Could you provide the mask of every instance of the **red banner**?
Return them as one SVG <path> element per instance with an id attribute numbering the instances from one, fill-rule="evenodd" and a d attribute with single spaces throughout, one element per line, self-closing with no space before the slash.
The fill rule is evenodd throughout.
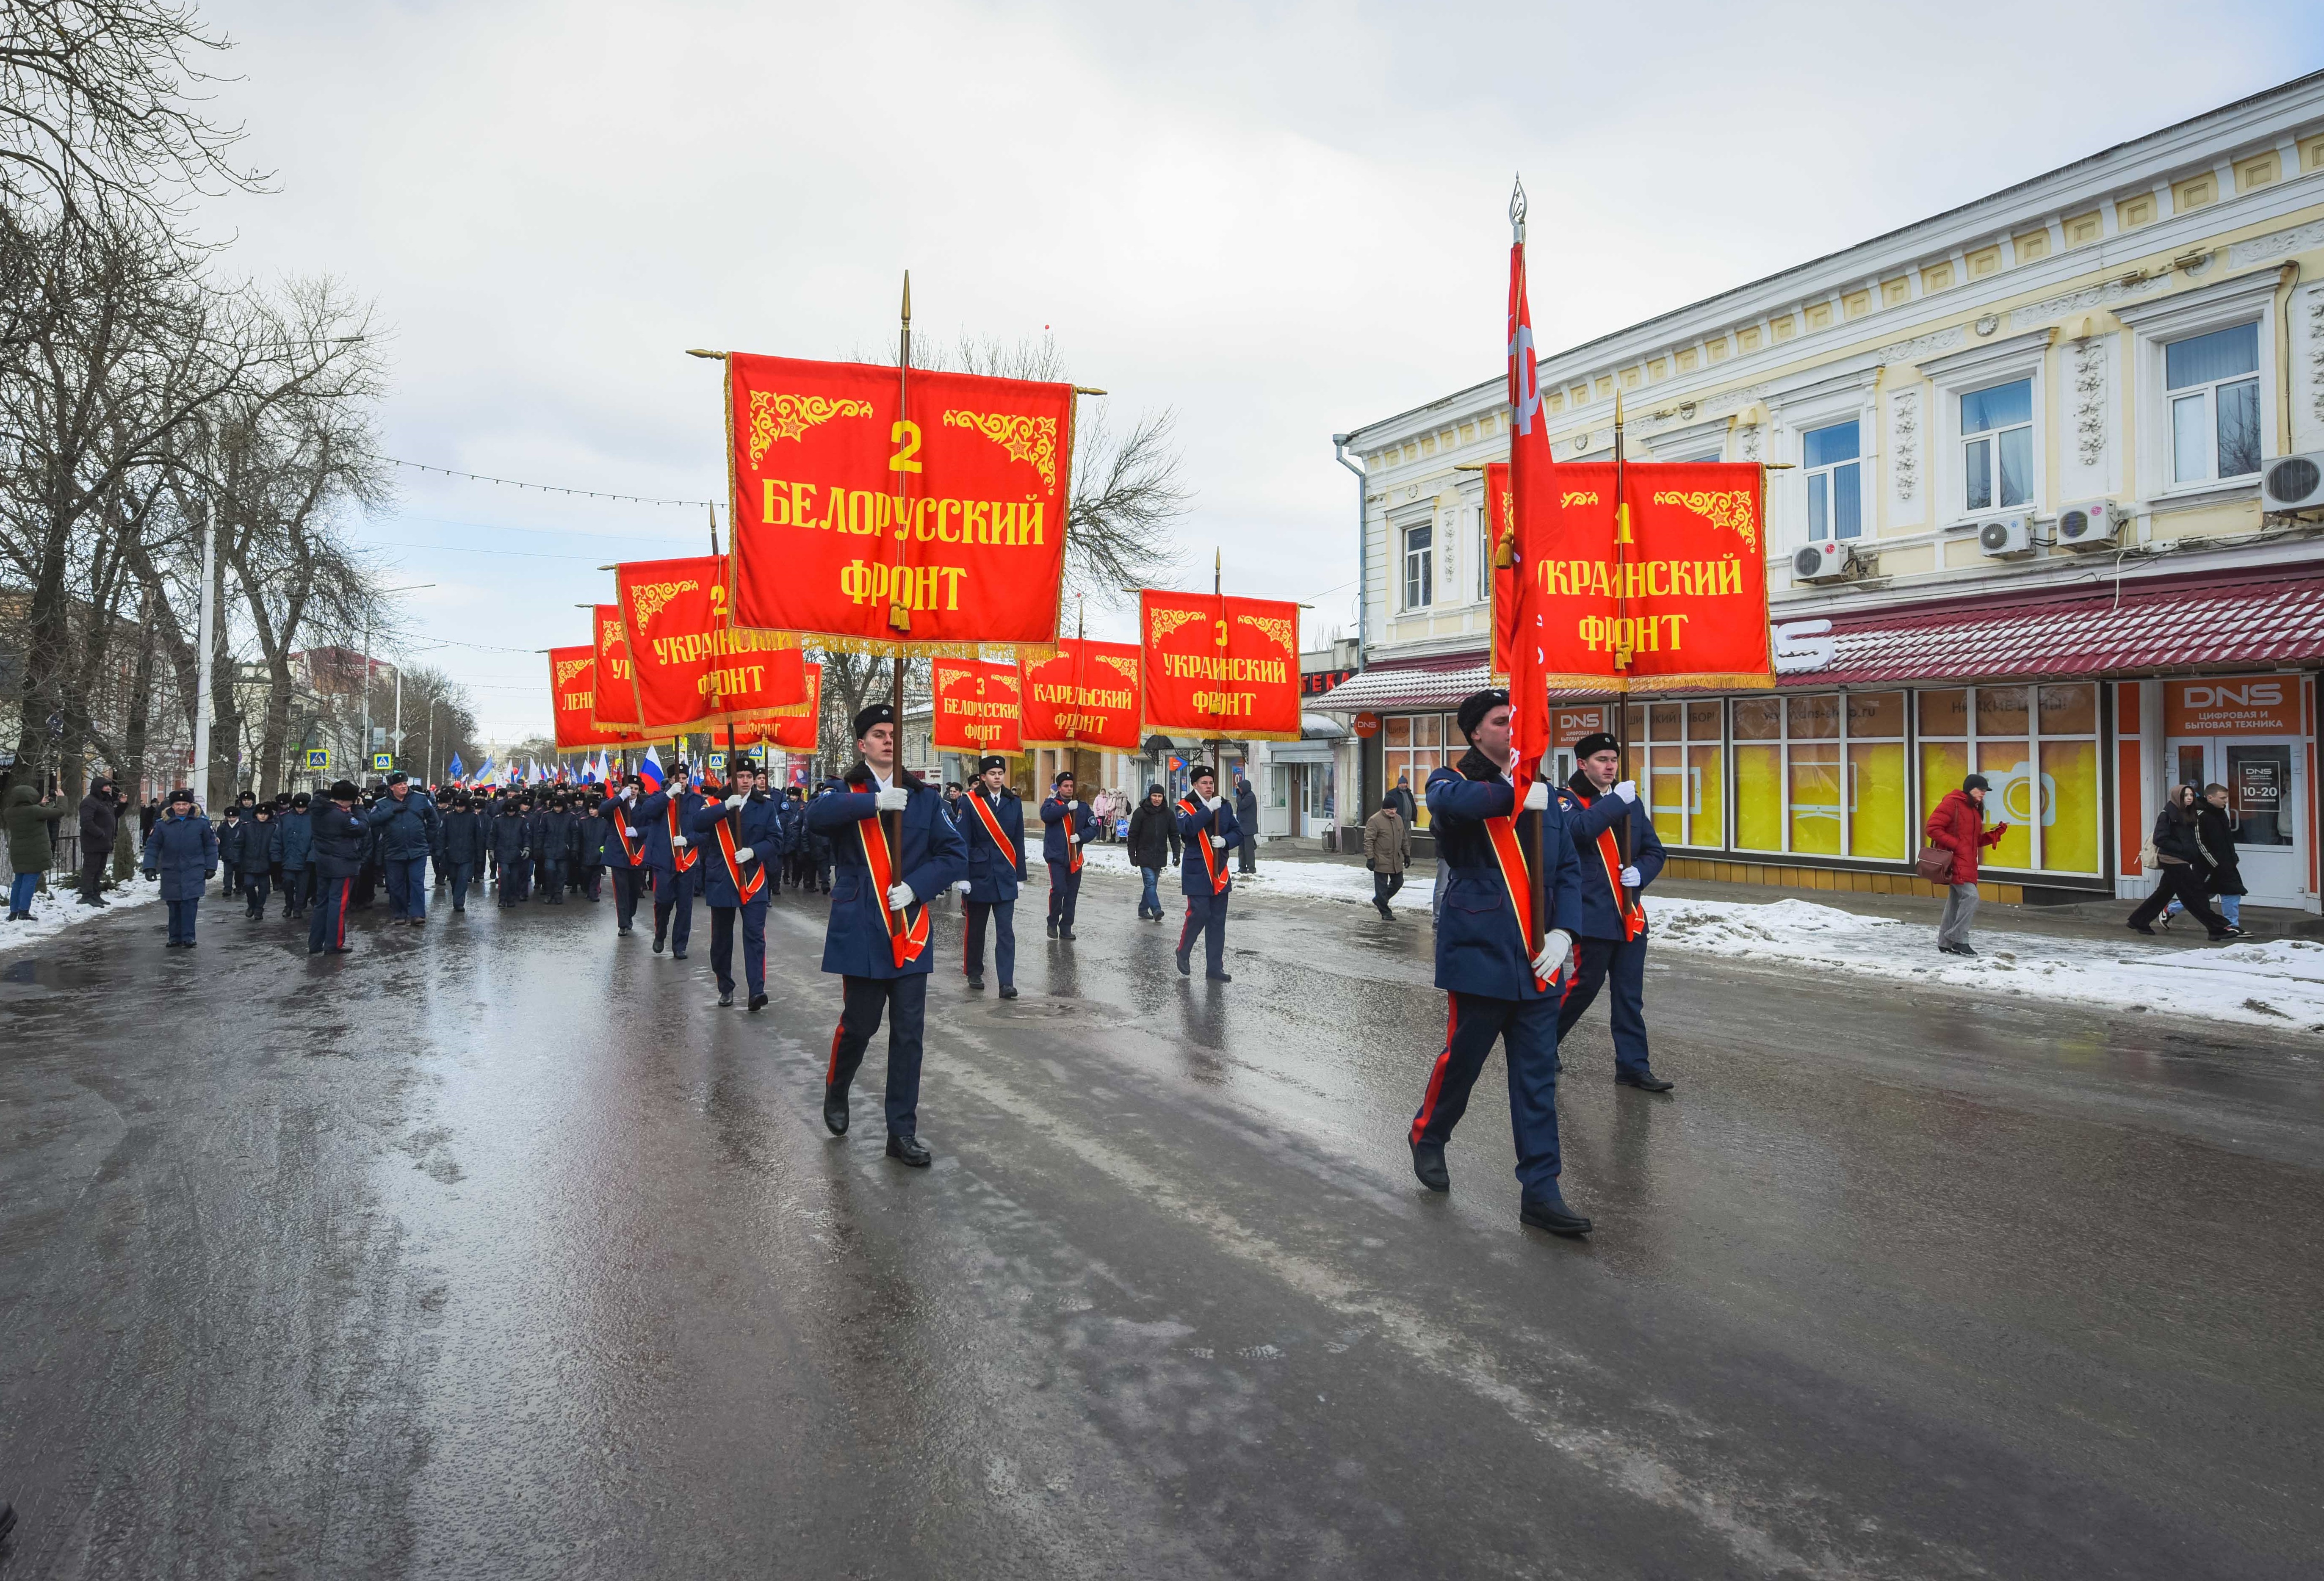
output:
<path id="1" fill-rule="evenodd" d="M 733 740 L 738 747 L 745 748 L 762 741 L 784 751 L 812 755 L 817 750 L 823 666 L 810 661 L 802 664 L 806 702 L 772 710 L 733 724 Z M 723 725 L 718 740 L 724 740 Z"/>
<path id="2" fill-rule="evenodd" d="M 1141 657 L 1137 646 L 1074 639 L 1060 641 L 1056 657 L 1024 667 L 1020 741 L 1023 747 L 1075 748 L 1131 752 L 1139 749 Z"/>
<path id="3" fill-rule="evenodd" d="M 603 728 L 595 716 L 596 662 L 595 648 L 586 644 L 548 650 L 556 748 L 561 751 L 626 743 L 637 739 L 634 731 Z"/>
<path id="4" fill-rule="evenodd" d="M 1619 468 L 1623 510 L 1618 510 L 1616 463 L 1559 464 L 1553 484 L 1525 515 L 1526 587 L 1545 634 L 1541 684 L 1629 693 L 1702 687 L 1729 689 L 1773 686 L 1760 468 L 1756 463 L 1626 463 Z"/>
<path id="5" fill-rule="evenodd" d="M 605 685 L 594 692 L 593 722 L 597 728 L 634 733 L 640 726 L 633 670 L 619 604 L 594 605 L 593 631 L 598 674 L 604 677 Z"/>
<path id="6" fill-rule="evenodd" d="M 727 620 L 726 556 L 622 564 L 615 567 L 620 609 L 630 648 L 642 728 L 659 734 L 707 728 L 728 718 L 798 703 L 804 696 L 801 654 L 794 644 L 776 648 L 772 633 L 736 629 Z"/>
<path id="7" fill-rule="evenodd" d="M 1489 529 L 1486 551 L 1495 556 L 1491 576 L 1492 634 L 1490 673 L 1496 684 L 1507 685 L 1510 670 L 1510 639 L 1516 618 L 1514 550 L 1516 540 L 1515 500 L 1509 485 L 1510 464 L 1497 461 L 1484 466 L 1484 510 Z M 1506 542 L 1512 553 L 1503 557 L 1499 551 Z M 1506 556 L 1513 562 L 1506 566 L 1499 562 Z"/>
<path id="8" fill-rule="evenodd" d="M 1145 663 L 1145 728 L 1201 739 L 1294 740 L 1300 739 L 1297 605 L 1290 602 L 1147 590 L 1140 593 L 1140 627 Z"/>
<path id="9" fill-rule="evenodd" d="M 982 642 L 1045 646 L 1056 639 L 1070 493 L 1073 386 L 911 370 L 900 396 L 897 368 L 730 354 L 726 359 L 736 623 L 743 627 L 805 633 L 886 648 L 899 642 L 922 649 Z"/>
<path id="10" fill-rule="evenodd" d="M 933 749 L 974 755 L 996 754 L 1020 755 L 1022 750 L 1020 676 L 1015 666 L 969 659 L 937 657 L 931 660 L 932 686 L 935 702 Z"/>

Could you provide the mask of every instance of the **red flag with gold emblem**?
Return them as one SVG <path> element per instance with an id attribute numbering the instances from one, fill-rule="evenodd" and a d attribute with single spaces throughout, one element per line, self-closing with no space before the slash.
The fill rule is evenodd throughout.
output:
<path id="1" fill-rule="evenodd" d="M 636 739 L 632 733 L 603 727 L 596 722 L 595 712 L 596 658 L 594 646 L 580 645 L 548 649 L 556 747 L 561 751 L 606 745 L 622 744 Z"/>
<path id="2" fill-rule="evenodd" d="M 730 354 L 726 360 L 733 532 L 733 603 L 739 626 L 807 634 L 886 651 L 896 645 L 936 651 L 982 642 L 1046 646 L 1056 637 L 1071 472 L 1074 390 L 1067 385 L 910 369 L 900 393 L 897 368 Z"/>
<path id="3" fill-rule="evenodd" d="M 726 556 L 715 556 L 622 564 L 615 567 L 620 608 L 632 663 L 641 727 L 657 734 L 706 729 L 731 717 L 798 703 L 804 699 L 803 658 L 794 641 L 778 647 L 773 633 L 733 628 L 727 620 Z"/>
<path id="4" fill-rule="evenodd" d="M 619 604 L 595 604 L 593 609 L 593 639 L 598 674 L 605 683 L 593 691 L 592 721 L 597 729 L 634 733 L 640 727 L 637 692 Z"/>
<path id="5" fill-rule="evenodd" d="M 1139 749 L 1141 656 L 1135 645 L 1069 639 L 1058 642 L 1056 657 L 1024 666 L 1020 740 L 1023 747 L 1073 748 L 1132 752 Z"/>
<path id="6" fill-rule="evenodd" d="M 1022 751 L 1020 676 L 1016 666 L 972 659 L 938 657 L 930 661 L 935 711 L 932 739 L 934 749 L 981 756 L 988 754 L 1020 755 Z"/>
<path id="7" fill-rule="evenodd" d="M 1301 739 L 1296 603 L 1229 596 L 1145 590 L 1140 594 L 1140 627 L 1145 669 L 1144 727 L 1170 734 L 1208 739 L 1294 740 Z"/>
<path id="8" fill-rule="evenodd" d="M 805 702 L 775 709 L 733 723 L 733 740 L 738 747 L 748 747 L 762 741 L 785 751 L 811 755 L 817 750 L 823 667 L 818 662 L 802 662 Z"/>

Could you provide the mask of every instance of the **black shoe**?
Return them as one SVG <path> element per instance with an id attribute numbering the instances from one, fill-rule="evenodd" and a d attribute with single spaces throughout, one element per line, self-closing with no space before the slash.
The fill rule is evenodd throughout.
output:
<path id="1" fill-rule="evenodd" d="M 627 927 L 617 928 L 617 937 L 628 937 L 632 935 L 632 930 Z"/>
<path id="2" fill-rule="evenodd" d="M 1642 1074 L 1618 1072 L 1615 1078 L 1617 1085 L 1632 1087 L 1644 1091 L 1659 1093 L 1671 1090 L 1674 1085 L 1674 1081 L 1657 1077 L 1649 1071 Z"/>
<path id="3" fill-rule="evenodd" d="M 1578 1236 L 1591 1233 L 1593 1225 L 1588 1218 L 1573 1213 L 1553 1187 L 1552 1194 L 1545 1199 L 1527 1198 L 1521 1202 L 1521 1222 L 1561 1236 Z"/>
<path id="4" fill-rule="evenodd" d="M 915 1135 L 891 1133 L 887 1139 L 886 1155 L 914 1168 L 926 1168 L 932 1163 L 932 1154 L 925 1146 L 918 1143 Z"/>
<path id="5" fill-rule="evenodd" d="M 970 991 L 976 992 L 982 992 L 986 985 L 981 976 L 972 976 L 967 979 L 967 987 Z"/>
<path id="6" fill-rule="evenodd" d="M 733 1002 L 733 990 L 730 988 L 721 989 L 717 1002 L 721 1007 L 730 1007 Z"/>
<path id="7" fill-rule="evenodd" d="M 1376 908 L 1384 920 L 1394 920 L 1394 915 L 1389 906 L 1383 903 L 1376 903 Z"/>
<path id="8" fill-rule="evenodd" d="M 325 952 L 328 954 L 346 954 L 355 952 L 351 947 L 328 947 Z M 190 941 L 187 947 L 191 947 Z"/>
<path id="9" fill-rule="evenodd" d="M 672 951 L 672 959 L 675 961 L 683 961 L 687 958 L 685 952 L 681 951 Z"/>
<path id="10" fill-rule="evenodd" d="M 2148 936 L 2155 936 L 2154 929 L 2151 926 L 2134 923 L 2126 924 L 2134 932 Z"/>
<path id="11" fill-rule="evenodd" d="M 1216 982 L 1231 982 L 1232 979 L 1231 974 L 1223 972 L 1206 972 L 1206 980 Z"/>
<path id="12" fill-rule="evenodd" d="M 999 990 L 999 997 L 1003 999 L 1013 999 L 1019 997 L 1019 990 L 1011 984 L 1003 984 Z"/>
<path id="13" fill-rule="evenodd" d="M 652 942 L 652 951 L 659 954 L 664 951 L 666 944 L 666 935 L 657 931 Z"/>
<path id="14" fill-rule="evenodd" d="M 1425 1188 L 1436 1192 L 1450 1192 L 1449 1174 L 1444 1161 L 1443 1149 L 1441 1144 L 1422 1142 L 1410 1144 L 1415 1175 Z"/>
<path id="15" fill-rule="evenodd" d="M 1058 936 L 1066 941 L 1073 941 L 1075 937 L 1074 932 L 1069 925 L 1061 929 Z"/>
<path id="16" fill-rule="evenodd" d="M 456 905 L 452 908 L 454 915 L 465 914 L 465 905 Z"/>
<path id="17" fill-rule="evenodd" d="M 848 1130 L 849 1119 L 847 1098 L 844 1089 L 835 1089 L 827 1086 L 823 1105 L 823 1114 L 827 1127 L 834 1135 L 844 1135 Z"/>
<path id="18" fill-rule="evenodd" d="M 1188 952 L 1183 950 L 1176 952 L 1176 959 L 1177 969 L 1182 976 L 1191 976 Z"/>
<path id="19" fill-rule="evenodd" d="M 752 996 L 748 1002 L 749 1012 L 756 1013 L 765 1007 L 769 1001 L 768 996 L 761 992 Z"/>
<path id="20" fill-rule="evenodd" d="M 2208 934 L 2208 941 L 2213 942 L 2227 942 L 2246 936 L 2241 929 L 2232 927 L 2224 931 Z"/>
<path id="21" fill-rule="evenodd" d="M 1056 937 L 1058 933 L 1058 927 L 1056 920 L 1053 917 L 1047 920 L 1047 933 L 1048 937 Z"/>
<path id="22" fill-rule="evenodd" d="M 1960 942 L 1950 947 L 1952 953 L 1968 958 L 1975 958 L 1979 953 L 1965 942 Z"/>

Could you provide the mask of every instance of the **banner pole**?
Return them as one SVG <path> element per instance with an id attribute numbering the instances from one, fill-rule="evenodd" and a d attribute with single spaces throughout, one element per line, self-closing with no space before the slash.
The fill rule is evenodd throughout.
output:
<path id="1" fill-rule="evenodd" d="M 905 660 L 903 645 L 898 642 L 891 652 L 891 702 L 894 754 L 890 768 L 897 781 L 904 771 L 905 724 Z M 908 269 L 903 276 L 899 333 L 898 438 L 908 432 L 908 373 L 911 339 Z M 908 529 L 898 536 L 890 607 L 890 627 L 908 631 L 908 608 L 900 582 L 910 534 Z M 884 813 L 881 819 L 897 878 L 901 879 L 901 813 Z M 896 473 L 896 518 L 906 523 L 907 474 L 900 467 Z M 890 910 L 895 921 L 892 926 L 900 933 L 909 924 L 904 913 Z"/>
<path id="2" fill-rule="evenodd" d="M 1620 395 L 1617 391 L 1614 416 L 1616 522 L 1615 559 L 1616 579 L 1616 635 L 1615 661 L 1617 671 L 1628 671 L 1632 651 L 1627 639 L 1627 551 L 1631 540 L 1629 504 L 1626 494 L 1624 424 Z M 1627 674 L 1615 696 L 1618 777 L 1630 771 Z M 1629 818 L 1625 814 L 1617 826 L 1618 852 L 1623 869 L 1631 866 L 1631 836 Z M 1627 914 L 1631 900 L 1627 886 L 1620 886 L 1617 876 L 1620 909 Z"/>
<path id="3" fill-rule="evenodd" d="M 1225 620 L 1222 589 L 1222 549 L 1214 546 L 1214 596 L 1219 599 L 1218 629 L 1223 633 Z M 1215 775 L 1222 780 L 1224 777 L 1223 736 L 1215 738 L 1212 744 L 1213 768 Z M 1222 634 L 1218 639 L 1222 654 L 1226 639 Z"/>
<path id="4" fill-rule="evenodd" d="M 1538 956 L 1544 945 L 1548 924 L 1548 894 L 1542 851 L 1543 813 L 1528 813 L 1517 817 L 1518 839 L 1531 895 L 1526 945 L 1529 955 Z M 1522 567 L 1517 550 L 1516 505 L 1517 441 L 1513 438 L 1508 479 L 1508 519 L 1496 552 L 1496 568 Z M 1508 212 L 1512 227 L 1513 249 L 1519 271 L 1523 269 L 1527 204 L 1520 176 L 1514 184 Z M 1509 351 L 1512 360 L 1512 418 L 1517 418 L 1518 376 L 1523 371 L 1515 360 L 1520 352 L 1513 339 Z M 1512 657 L 1510 679 L 1514 685 L 1522 670 Z M 1540 487 L 1547 479 L 1535 477 L 1527 467 L 1527 482 Z M 1539 774 L 1546 766 L 1546 755 L 1533 765 L 1533 773 Z M 1618 437 L 1619 400 L 1618 391 L 1616 418 Z M 1510 325 L 1513 336 L 1517 326 Z M 1519 594 L 1513 589 L 1513 601 Z M 1617 500 L 1619 495 L 1618 473 Z"/>

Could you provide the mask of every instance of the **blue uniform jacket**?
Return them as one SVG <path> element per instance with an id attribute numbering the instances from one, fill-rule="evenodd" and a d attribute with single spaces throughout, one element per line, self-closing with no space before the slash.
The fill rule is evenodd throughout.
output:
<path id="1" fill-rule="evenodd" d="M 512 864 L 522 860 L 530 850 L 530 819 L 511 809 L 497 814 L 490 820 L 490 845 L 495 861 L 504 872 Z"/>
<path id="2" fill-rule="evenodd" d="M 362 814 L 328 802 L 310 810 L 312 858 L 319 878 L 355 878 L 366 859 L 372 831 Z"/>
<path id="3" fill-rule="evenodd" d="M 1574 931 L 1579 936 L 1618 941 L 1624 937 L 1615 888 L 1619 869 L 1609 878 L 1599 841 L 1600 833 L 1612 830 L 1620 840 L 1619 823 L 1627 812 L 1631 863 L 1641 874 L 1640 892 L 1657 877 L 1666 856 L 1646 808 L 1638 803 L 1627 803 L 1609 793 L 1600 794 L 1580 774 L 1555 793 L 1555 800 L 1563 813 L 1576 851 L 1583 912 L 1583 925 Z"/>
<path id="4" fill-rule="evenodd" d="M 774 800 L 762 793 L 754 793 L 740 809 L 731 809 L 722 801 L 706 801 L 687 818 L 685 831 L 701 854 L 707 905 L 721 908 L 738 908 L 742 903 L 729 872 L 715 832 L 721 823 L 732 821 L 736 849 L 749 848 L 752 856 L 742 865 L 745 878 L 779 858 L 785 847 L 781 813 Z M 769 892 L 762 886 L 756 898 L 763 903 Z"/>
<path id="5" fill-rule="evenodd" d="M 1202 852 L 1211 835 L 1217 834 L 1226 841 L 1224 848 L 1213 848 L 1223 873 L 1230 874 L 1228 890 L 1231 888 L 1231 869 L 1225 854 L 1241 843 L 1243 836 L 1231 800 L 1222 797 L 1216 809 L 1190 815 L 1174 805 L 1174 816 L 1182 842 L 1181 865 L 1182 893 L 1190 896 L 1213 895 L 1212 882 Z"/>
<path id="6" fill-rule="evenodd" d="M 685 832 L 687 819 L 702 805 L 703 798 L 692 791 L 673 785 L 658 793 L 643 796 L 634 804 L 629 826 L 638 828 L 645 841 L 645 867 L 675 872 L 676 863 L 667 810 L 674 802 L 678 809 L 680 832 Z"/>
<path id="7" fill-rule="evenodd" d="M 835 872 L 823 968 L 824 972 L 871 978 L 890 978 L 933 971 L 934 942 L 914 961 L 896 966 L 883 915 L 885 896 L 875 894 L 855 824 L 877 813 L 877 797 L 870 789 L 856 791 L 842 781 L 830 781 L 807 807 L 808 828 L 830 840 Z M 910 886 L 916 896 L 915 909 L 966 874 L 966 854 L 958 831 L 943 812 L 941 792 L 909 776 L 899 781 L 911 792 L 901 819 L 900 881 Z"/>
<path id="8" fill-rule="evenodd" d="M 281 862 L 286 870 L 302 870 L 311 859 L 311 824 L 310 813 L 293 811 L 283 813 L 276 822 L 281 832 L 282 852 Z"/>
<path id="9" fill-rule="evenodd" d="M 166 901 L 201 899 L 207 879 L 215 874 L 220 859 L 219 843 L 209 820 L 198 813 L 158 821 L 145 845 L 141 866 L 145 872 L 160 878 L 161 897 Z"/>
<path id="10" fill-rule="evenodd" d="M 973 797 L 982 796 L 982 789 L 970 791 L 960 799 L 955 823 L 966 848 L 966 871 L 970 885 L 967 899 L 979 905 L 1015 902 L 1026 876 L 1024 825 L 1021 799 L 1004 787 L 996 801 L 986 802 L 1010 844 L 1005 850 L 997 845 L 976 809 L 967 804 Z"/>
<path id="11" fill-rule="evenodd" d="M 1545 991 L 1536 987 L 1527 950 L 1483 820 L 1509 814 L 1515 804 L 1514 788 L 1490 759 L 1472 748 L 1454 768 L 1439 768 L 1427 778 L 1425 793 L 1439 860 L 1447 869 L 1443 910 L 1436 927 L 1436 986 L 1442 989 L 1507 999 L 1534 999 L 1563 994 L 1561 983 Z M 1554 791 L 1548 809 L 1541 813 L 1540 861 L 1536 895 L 1548 896 L 1547 927 L 1582 934 L 1583 906 L 1575 849 Z"/>
<path id="12" fill-rule="evenodd" d="M 234 827 L 229 841 L 221 841 L 222 854 L 226 854 L 228 863 L 239 871 L 265 872 L 282 859 L 282 840 L 280 826 L 270 818 L 263 823 L 254 817 L 242 820 Z M 231 847 L 230 854 L 225 850 L 229 843 Z"/>
<path id="13" fill-rule="evenodd" d="M 480 863 L 489 842 L 483 816 L 472 810 L 456 809 L 442 814 L 440 859 L 446 863 L 455 865 L 473 865 Z"/>
<path id="14" fill-rule="evenodd" d="M 1050 862 L 1065 862 L 1070 859 L 1066 820 L 1070 817 L 1072 829 L 1078 832 L 1084 845 L 1098 830 L 1097 820 L 1085 803 L 1076 811 L 1070 808 L 1067 803 L 1053 796 L 1044 800 L 1038 813 L 1044 824 L 1044 859 Z"/>
<path id="15" fill-rule="evenodd" d="M 369 812 L 369 823 L 379 836 L 378 854 L 388 860 L 403 860 L 429 856 L 440 847 L 441 818 L 436 804 L 425 792 L 412 787 L 400 803 L 391 795 L 383 795 Z"/>

